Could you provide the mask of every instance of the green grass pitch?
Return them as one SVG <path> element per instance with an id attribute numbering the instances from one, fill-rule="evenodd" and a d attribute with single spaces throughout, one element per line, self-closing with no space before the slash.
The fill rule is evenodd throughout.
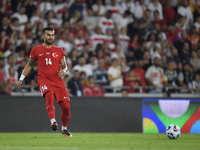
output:
<path id="1" fill-rule="evenodd" d="M 200 150 L 200 134 L 182 134 L 179 138 L 175 140 L 171 140 L 167 138 L 165 134 L 153 134 L 131 133 L 72 133 L 73 137 L 64 137 L 60 132 L 53 133 L 49 133 L 0 133 L 0 150 L 83 150 L 133 150 L 191 150 Z"/>

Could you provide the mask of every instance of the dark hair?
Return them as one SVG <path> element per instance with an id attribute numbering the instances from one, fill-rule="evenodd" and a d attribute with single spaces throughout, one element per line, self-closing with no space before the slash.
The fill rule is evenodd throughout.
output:
<path id="1" fill-rule="evenodd" d="M 176 62 L 172 59 L 168 61 L 167 64 L 171 63 L 175 63 Z"/>
<path id="2" fill-rule="evenodd" d="M 65 78 L 70 76 L 68 75 L 67 73 L 64 77 Z"/>
<path id="3" fill-rule="evenodd" d="M 14 18 L 11 19 L 11 23 L 16 22 L 14 21 L 19 21 L 19 19 L 14 17 Z"/>
<path id="4" fill-rule="evenodd" d="M 80 74 L 80 75 L 84 75 L 82 74 L 86 75 L 86 72 L 85 71 L 81 71 Z"/>
<path id="5" fill-rule="evenodd" d="M 121 92 L 126 91 L 128 93 L 129 93 L 127 89 L 122 89 Z"/>
<path id="6" fill-rule="evenodd" d="M 26 59 L 23 59 L 19 62 L 21 63 L 25 61 L 26 63 Z"/>
<path id="7" fill-rule="evenodd" d="M 107 13 L 108 14 L 112 14 L 112 11 L 108 10 Z"/>
<path id="8" fill-rule="evenodd" d="M 134 52 L 135 51 L 133 47 L 129 47 L 131 48 L 128 48 L 129 53 L 130 52 Z"/>
<path id="9" fill-rule="evenodd" d="M 167 94 L 167 97 L 171 97 L 171 95 L 170 91 L 166 91 L 165 89 L 161 90 L 164 91 L 162 92 Z"/>
<path id="10" fill-rule="evenodd" d="M 21 4 L 20 9 L 22 8 L 26 8 L 25 9 L 27 8 L 23 5 L 22 6 Z"/>
<path id="11" fill-rule="evenodd" d="M 82 58 L 86 59 L 85 58 L 84 56 L 81 56 L 77 59 L 80 60 Z"/>
<path id="12" fill-rule="evenodd" d="M 84 21 L 82 20 L 84 19 L 80 18 L 75 22 L 77 22 Z"/>
<path id="13" fill-rule="evenodd" d="M 91 74 L 88 78 L 89 81 L 91 78 L 94 78 Z"/>
<path id="14" fill-rule="evenodd" d="M 88 41 L 87 41 L 83 44 L 84 46 L 89 45 Z"/>
<path id="15" fill-rule="evenodd" d="M 27 33 L 31 31 L 32 33 L 32 29 L 27 29 L 26 32 Z"/>
<path id="16" fill-rule="evenodd" d="M 131 14 L 130 10 L 127 10 L 123 13 L 126 14 L 127 16 L 131 15 Z"/>
<path id="17" fill-rule="evenodd" d="M 118 59 L 114 58 L 111 60 L 111 64 Z"/>
<path id="18" fill-rule="evenodd" d="M 190 64 L 190 63 L 187 62 L 182 64 L 184 68 L 186 65 L 192 66 Z"/>
<path id="19" fill-rule="evenodd" d="M 155 35 L 155 41 L 158 41 L 158 37 L 156 33 L 152 32 L 148 35 L 147 40 L 148 41 L 150 41 L 152 35 Z"/>
<path id="20" fill-rule="evenodd" d="M 51 27 L 47 27 L 43 29 L 42 34 L 46 34 L 44 33 L 48 30 L 49 31 L 53 31 L 55 30 Z"/>
<path id="21" fill-rule="evenodd" d="M 12 56 L 13 56 L 15 55 L 11 53 L 7 58 L 8 59 Z"/>
<path id="22" fill-rule="evenodd" d="M 146 11 L 144 12 L 150 11 L 151 13 L 151 10 L 150 9 L 146 9 Z"/>
<path id="23" fill-rule="evenodd" d="M 157 10 L 155 10 L 154 13 L 158 13 L 159 15 L 159 11 Z"/>
<path id="24" fill-rule="evenodd" d="M 62 13 L 62 17 L 63 23 L 64 25 L 64 22 L 68 21 L 68 23 L 71 17 L 69 11 L 66 11 Z M 67 20 L 65 17 L 65 13 L 68 13 L 69 14 L 69 18 Z"/>
<path id="25" fill-rule="evenodd" d="M 73 73 L 78 72 L 80 71 L 78 70 L 74 70 Z"/>

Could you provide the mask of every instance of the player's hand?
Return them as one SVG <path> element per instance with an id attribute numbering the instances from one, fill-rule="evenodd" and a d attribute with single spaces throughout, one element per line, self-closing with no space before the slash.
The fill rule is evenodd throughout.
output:
<path id="1" fill-rule="evenodd" d="M 20 89 L 20 85 L 22 84 L 22 80 L 19 80 L 16 84 L 19 89 Z"/>
<path id="2" fill-rule="evenodd" d="M 58 76 L 61 77 L 65 75 L 66 73 L 66 71 L 64 70 L 59 70 L 58 72 Z"/>

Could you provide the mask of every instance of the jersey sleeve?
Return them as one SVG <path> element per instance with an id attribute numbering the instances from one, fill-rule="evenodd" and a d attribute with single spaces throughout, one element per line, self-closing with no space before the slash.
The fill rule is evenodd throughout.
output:
<path id="1" fill-rule="evenodd" d="M 64 59 L 65 58 L 65 54 L 62 48 L 61 49 L 61 55 L 60 59 Z"/>
<path id="2" fill-rule="evenodd" d="M 30 58 L 37 60 L 37 56 L 36 49 L 34 47 L 31 51 Z"/>

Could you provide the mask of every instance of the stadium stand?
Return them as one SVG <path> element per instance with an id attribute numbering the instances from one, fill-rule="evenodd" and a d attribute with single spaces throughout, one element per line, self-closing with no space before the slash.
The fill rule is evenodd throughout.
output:
<path id="1" fill-rule="evenodd" d="M 147 93 L 153 93 L 154 97 L 160 97 L 164 93 L 175 96 L 182 94 L 197 96 L 200 90 L 200 1 L 186 0 L 0 0 L 0 14 L 1 18 L 0 27 L 0 94 L 15 95 L 38 95 L 39 91 L 37 84 L 37 66 L 33 67 L 31 73 L 26 77 L 20 90 L 16 88 L 15 84 L 29 59 L 30 52 L 32 48 L 43 43 L 42 33 L 42 29 L 47 26 L 53 27 L 56 33 L 55 38 L 54 45 L 62 47 L 66 55 L 67 64 L 69 69 L 64 79 L 67 88 L 71 96 L 80 96 L 84 95 L 99 96 L 120 96 L 122 92 L 136 97 L 150 95 Z M 81 81 L 79 86 L 72 86 L 74 83 L 74 71 L 80 71 L 77 78 Z M 86 91 L 90 91 L 89 95 Z"/>

